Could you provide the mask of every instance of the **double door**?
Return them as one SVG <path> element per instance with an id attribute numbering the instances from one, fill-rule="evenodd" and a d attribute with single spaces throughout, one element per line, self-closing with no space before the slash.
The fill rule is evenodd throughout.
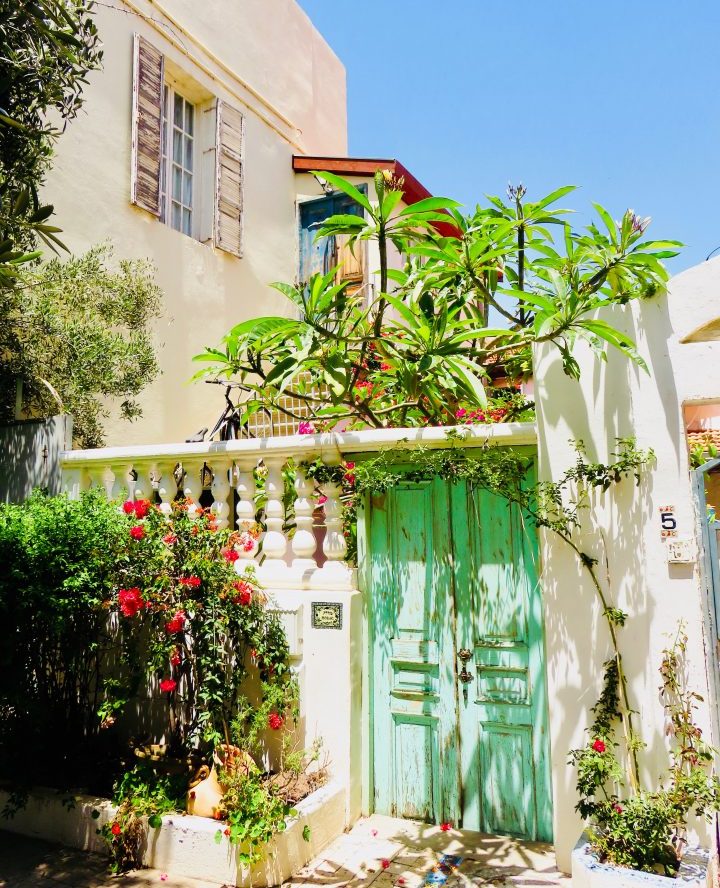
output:
<path id="1" fill-rule="evenodd" d="M 538 840 L 552 839 L 552 809 L 549 765 L 541 594 L 537 572 L 536 531 L 519 511 L 500 496 L 437 479 L 423 482 L 404 482 L 381 495 L 371 496 L 364 513 L 370 634 L 371 790 L 375 812 L 435 822 L 448 821 L 468 829 Z"/>

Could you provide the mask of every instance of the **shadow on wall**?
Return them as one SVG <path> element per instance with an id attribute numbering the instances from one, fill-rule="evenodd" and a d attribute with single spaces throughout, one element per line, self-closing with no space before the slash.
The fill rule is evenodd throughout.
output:
<path id="1" fill-rule="evenodd" d="M 61 487 L 60 452 L 72 447 L 72 416 L 58 415 L 45 420 L 20 422 L 0 427 L 0 502 L 18 503 L 27 499 L 34 489 L 41 489 L 52 495 L 60 494 Z"/>

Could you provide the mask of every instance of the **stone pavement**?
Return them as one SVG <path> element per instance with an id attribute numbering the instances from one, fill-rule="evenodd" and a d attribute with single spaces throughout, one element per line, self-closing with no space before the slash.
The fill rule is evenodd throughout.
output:
<path id="1" fill-rule="evenodd" d="M 474 885 L 551 888 L 570 888 L 570 878 L 557 871 L 554 854 L 551 845 L 518 841 L 506 837 L 490 836 L 464 830 L 443 831 L 440 827 L 378 815 L 374 815 L 358 822 L 350 832 L 341 836 L 313 861 L 286 884 L 286 888 L 341 888 L 365 888 L 370 885 L 374 888 L 463 888 Z"/>
<path id="2" fill-rule="evenodd" d="M 368 888 L 468 888 L 475 885 L 504 886 L 512 888 L 570 888 L 570 879 L 558 872 L 551 847 L 545 844 L 521 842 L 504 837 L 488 836 L 463 830 L 442 831 L 438 826 L 374 815 L 358 822 L 349 833 L 343 834 L 320 855 L 286 884 L 286 888 Z M 100 856 L 62 848 L 58 846 L 0 831 L 0 888 L 122 888 L 226 888 L 213 883 L 182 878 L 147 869 L 117 877 L 108 875 L 106 860 Z"/>

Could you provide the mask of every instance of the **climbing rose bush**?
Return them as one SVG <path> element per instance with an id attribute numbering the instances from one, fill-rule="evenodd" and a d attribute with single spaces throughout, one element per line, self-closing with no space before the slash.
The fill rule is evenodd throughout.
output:
<path id="1" fill-rule="evenodd" d="M 135 689 L 147 683 L 166 703 L 168 753 L 181 756 L 191 750 L 207 754 L 222 742 L 242 700 L 241 687 L 251 673 L 257 673 L 263 687 L 288 688 L 288 700 L 292 697 L 286 639 L 276 617 L 266 609 L 266 597 L 258 584 L 252 564 L 240 555 L 256 548 L 256 533 L 220 530 L 215 515 L 189 500 L 161 508 L 146 500 L 128 501 L 120 509 L 127 522 L 124 544 L 117 560 L 116 589 L 105 606 L 117 615 L 122 654 L 122 681 L 115 678 L 106 682 L 101 715 L 106 726 L 114 724 Z M 281 724 L 268 726 L 274 729 L 284 723 L 285 711 L 277 713 Z"/>

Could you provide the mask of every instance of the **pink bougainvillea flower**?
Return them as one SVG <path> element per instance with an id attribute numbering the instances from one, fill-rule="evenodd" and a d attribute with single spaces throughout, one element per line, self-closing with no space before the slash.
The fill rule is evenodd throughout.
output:
<path id="1" fill-rule="evenodd" d="M 139 541 L 145 537 L 146 533 L 145 528 L 141 525 L 135 525 L 130 528 L 130 535 L 134 540 Z"/>
<path id="2" fill-rule="evenodd" d="M 284 722 L 284 718 L 277 713 L 272 712 L 268 717 L 268 726 L 273 730 L 278 730 L 283 726 Z"/>
<path id="3" fill-rule="evenodd" d="M 161 692 L 166 693 L 170 693 L 176 690 L 177 686 L 177 682 L 171 678 L 165 678 L 160 681 L 159 686 Z"/>
<path id="4" fill-rule="evenodd" d="M 606 744 L 600 739 L 596 739 L 592 745 L 593 750 L 599 753 L 604 753 L 606 750 Z"/>
<path id="5" fill-rule="evenodd" d="M 450 831 L 452 828 L 452 823 L 450 822 L 443 822 L 440 826 L 440 830 L 444 832 Z"/>
<path id="6" fill-rule="evenodd" d="M 179 578 L 179 584 L 185 586 L 189 588 L 197 588 L 202 584 L 202 579 L 192 574 L 191 576 Z"/>
<path id="7" fill-rule="evenodd" d="M 614 812 L 618 814 L 619 814 L 623 813 L 623 809 L 619 804 L 615 804 L 613 807 Z"/>
<path id="8" fill-rule="evenodd" d="M 396 881 L 395 884 L 401 886 L 405 885 L 405 881 L 406 881 L 403 877 L 399 877 Z"/>
<path id="9" fill-rule="evenodd" d="M 238 594 L 233 599 L 234 603 L 245 605 L 251 604 L 252 596 L 252 586 L 244 580 L 238 580 L 233 583 L 233 588 L 236 589 Z"/>
<path id="10" fill-rule="evenodd" d="M 120 825 L 116 822 L 114 823 L 113 823 L 111 827 L 111 831 L 112 835 L 117 836 L 118 836 L 122 833 L 122 829 Z"/>
<path id="11" fill-rule="evenodd" d="M 252 551 L 255 547 L 256 543 L 256 538 L 250 531 L 244 531 L 240 534 L 239 541 L 244 551 L 248 552 Z"/>
<path id="12" fill-rule="evenodd" d="M 237 550 L 233 547 L 226 547 L 221 550 L 221 553 L 225 559 L 229 563 L 233 563 L 238 560 L 240 556 Z"/>
<path id="13" fill-rule="evenodd" d="M 376 837 L 378 834 L 378 830 L 376 829 L 372 829 L 371 831 L 371 835 L 372 837 Z"/>
<path id="14" fill-rule="evenodd" d="M 186 615 L 184 611 L 178 611 L 166 624 L 166 630 L 168 634 L 175 634 L 182 631 L 184 627 L 186 619 Z"/>
<path id="15" fill-rule="evenodd" d="M 161 873 L 159 877 L 161 881 L 167 881 L 168 877 L 168 874 L 166 873 Z"/>
<path id="16" fill-rule="evenodd" d="M 123 503 L 122 509 L 124 513 L 128 515 L 134 514 L 135 510 L 135 505 L 132 500 L 128 500 Z"/>
<path id="17" fill-rule="evenodd" d="M 146 604 L 142 598 L 141 591 L 138 587 L 133 587 L 129 589 L 120 589 L 118 592 L 118 601 L 121 612 L 125 617 L 134 617 L 142 608 Z"/>
<path id="18" fill-rule="evenodd" d="M 389 868 L 390 864 L 390 860 L 385 858 L 383 858 L 380 862 L 381 868 L 385 869 Z"/>
<path id="19" fill-rule="evenodd" d="M 299 422 L 298 429 L 298 434 L 304 435 L 313 434 L 315 433 L 315 429 L 312 423 L 307 421 Z"/>
<path id="20" fill-rule="evenodd" d="M 380 370 L 384 372 L 386 372 L 392 369 L 392 367 L 389 363 L 385 362 L 383 362 L 382 364 L 381 362 Z"/>
<path id="21" fill-rule="evenodd" d="M 162 537 L 162 542 L 169 546 L 174 545 L 177 541 L 177 536 L 172 533 L 168 533 Z"/>
<path id="22" fill-rule="evenodd" d="M 464 408 L 460 408 L 456 411 L 455 416 L 457 419 L 461 419 L 465 417 L 467 414 L 467 410 Z"/>
<path id="23" fill-rule="evenodd" d="M 327 497 L 326 495 L 322 495 L 318 497 L 317 502 L 318 506 L 324 505 L 327 501 Z"/>

